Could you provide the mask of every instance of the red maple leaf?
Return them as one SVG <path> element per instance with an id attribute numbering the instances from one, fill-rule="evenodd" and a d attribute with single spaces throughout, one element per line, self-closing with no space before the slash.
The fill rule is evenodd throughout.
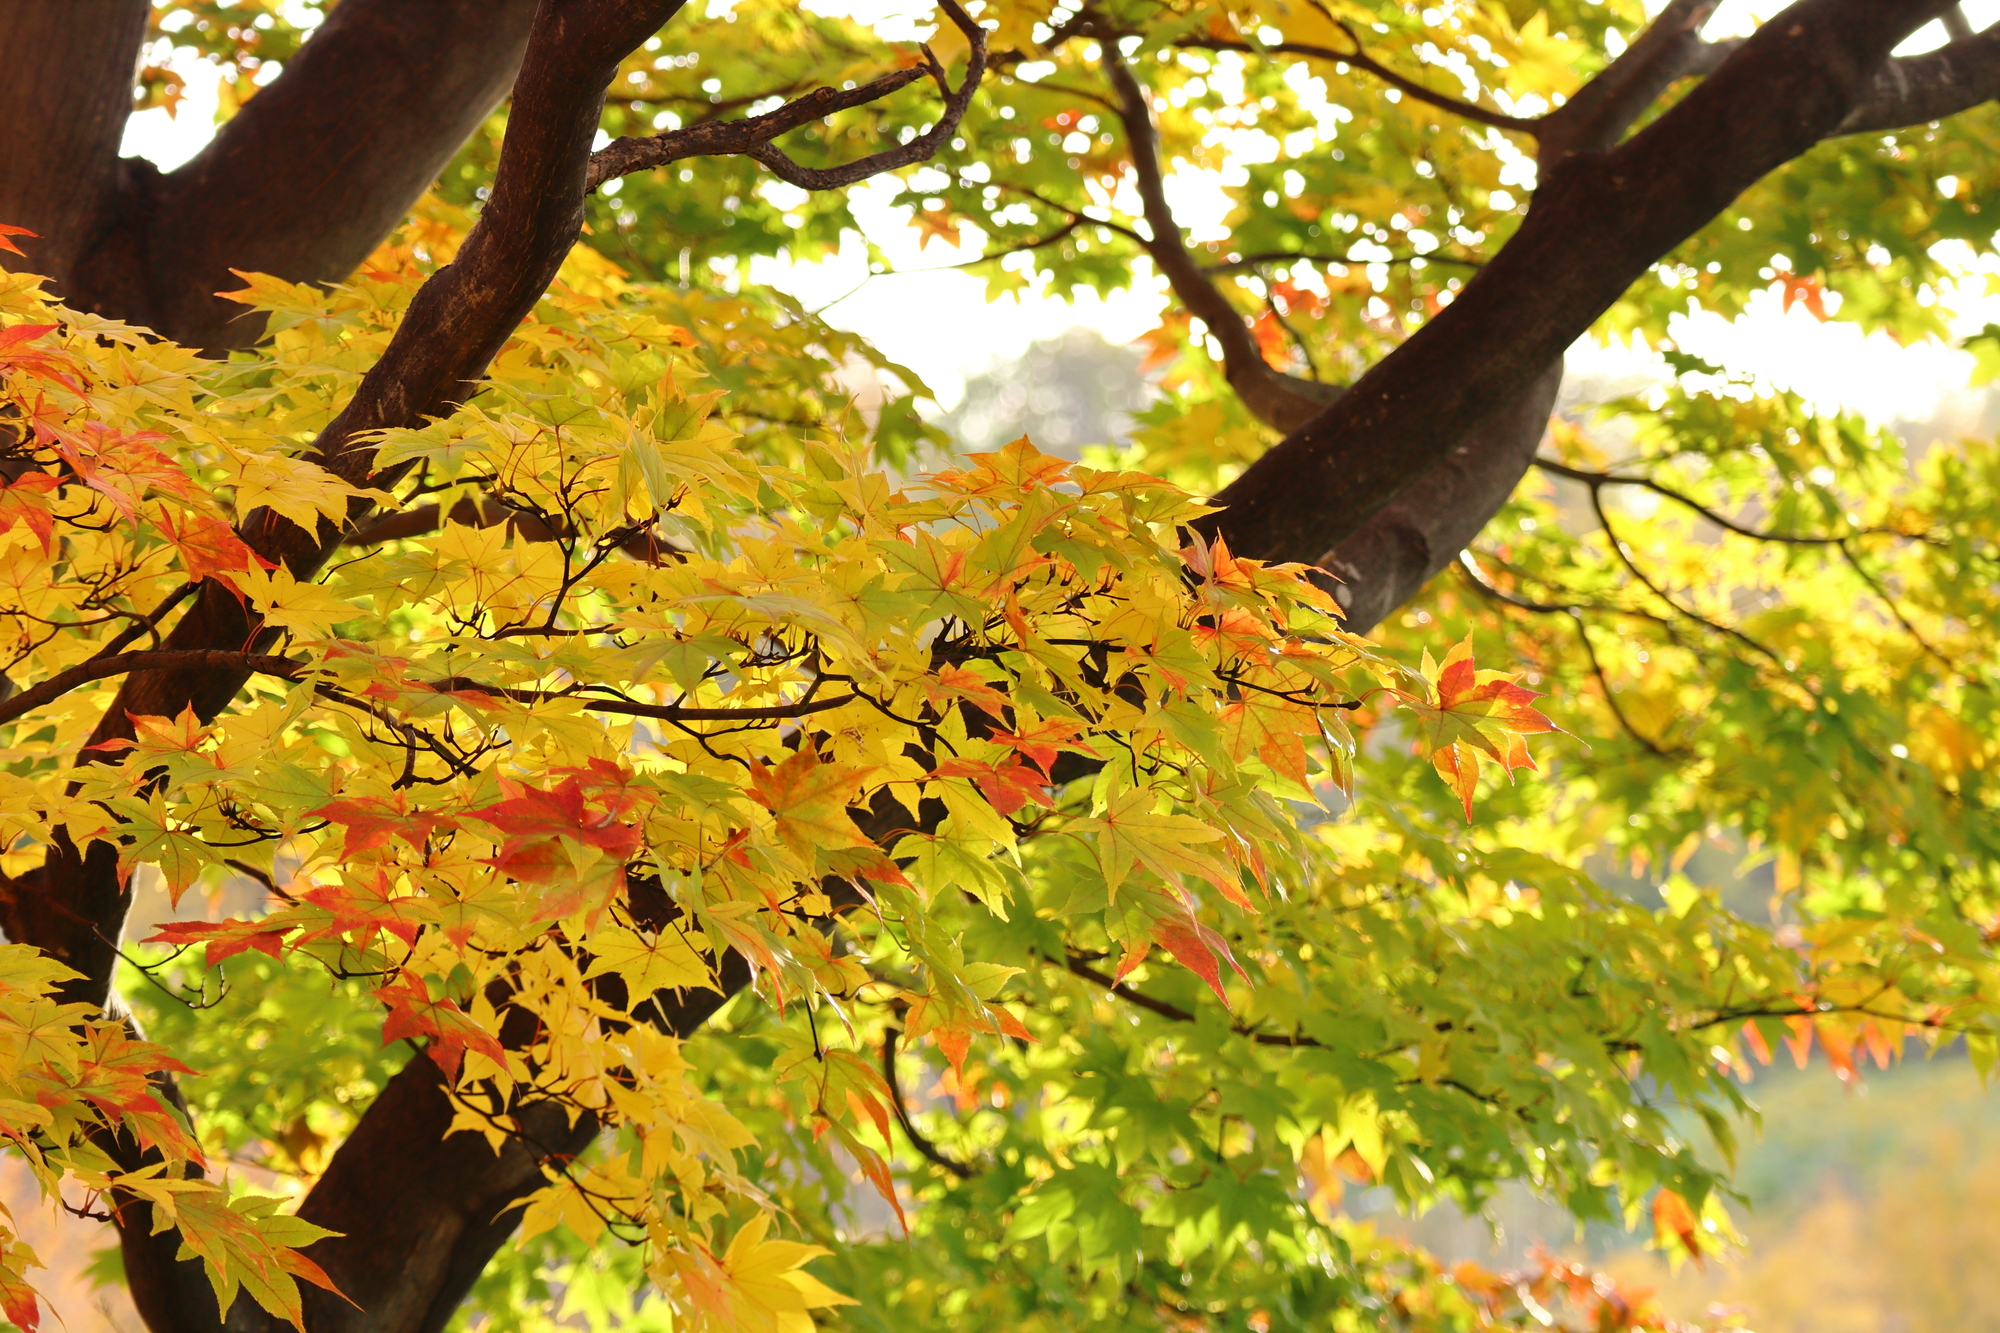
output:
<path id="1" fill-rule="evenodd" d="M 0 535 L 10 530 L 18 523 L 23 524 L 37 536 L 46 556 L 54 551 L 53 534 L 54 517 L 46 497 L 59 490 L 60 482 L 53 474 L 29 470 L 11 483 L 0 487 Z"/>
<path id="2" fill-rule="evenodd" d="M 500 1063 L 506 1055 L 497 1038 L 480 1027 L 452 1000 L 432 997 L 425 982 L 405 975 L 376 991 L 374 996 L 390 1008 L 383 1027 L 383 1044 L 404 1038 L 429 1039 L 428 1053 L 433 1061 L 455 1084 L 465 1051 L 474 1050 Z"/>
<path id="3" fill-rule="evenodd" d="M 456 827 L 455 822 L 447 817 L 410 809 L 407 792 L 397 792 L 390 796 L 372 796 L 337 800 L 310 812 L 312 817 L 325 819 L 346 827 L 345 850 L 350 857 L 386 844 L 391 836 L 399 836 L 412 847 L 420 849 L 435 829 Z"/>
<path id="4" fill-rule="evenodd" d="M 940 764 L 935 771 L 936 776 L 968 778 L 975 783 L 990 805 L 1001 815 L 1010 816 L 1029 802 L 1052 808 L 1054 803 L 1048 789 L 1048 780 L 1045 774 L 1018 762 L 1009 761 L 1003 764 L 990 764 L 951 758 Z"/>
<path id="5" fill-rule="evenodd" d="M 605 809 L 592 810 L 591 795 L 604 796 L 606 784 L 601 779 L 592 784 L 597 790 L 587 793 L 580 771 L 572 771 L 559 787 L 546 791 L 501 779 L 507 798 L 483 809 L 469 812 L 471 817 L 494 826 L 507 836 L 499 859 L 510 863 L 534 844 L 559 836 L 597 849 L 621 861 L 629 859 L 641 846 L 643 831 L 619 818 L 636 801 L 622 782 Z"/>

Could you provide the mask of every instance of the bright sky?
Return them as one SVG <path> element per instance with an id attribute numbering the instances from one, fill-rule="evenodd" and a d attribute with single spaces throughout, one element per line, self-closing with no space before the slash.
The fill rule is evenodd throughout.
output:
<path id="1" fill-rule="evenodd" d="M 966 377 L 1076 325 L 1091 327 L 1114 343 L 1128 343 L 1156 325 L 1166 302 L 1164 284 L 1145 271 L 1132 290 L 1103 299 L 1088 295 L 1073 302 L 1027 293 L 988 304 L 981 279 L 948 267 L 971 256 L 937 243 L 924 250 L 887 205 L 894 187 L 878 181 L 855 188 L 853 212 L 870 239 L 888 255 L 894 272 L 870 277 L 861 245 L 850 245 L 832 260 L 810 264 L 759 258 L 748 269 L 748 281 L 784 289 L 840 327 L 861 334 L 924 378 L 946 408 L 961 398 Z M 1751 315 L 1733 325 L 1713 316 L 1684 321 L 1675 336 L 1688 351 L 1760 374 L 1776 386 L 1794 389 L 1818 401 L 1858 409 L 1878 420 L 1927 418 L 1945 401 L 1964 397 L 1972 358 L 1934 342 L 1904 347 L 1883 335 L 1865 337 L 1849 325 L 1819 323 L 1799 307 L 1785 315 L 1773 296 L 1753 302 Z M 124 150 L 170 170 L 196 153 L 214 131 L 217 75 L 213 67 L 197 62 L 180 67 L 189 84 L 177 117 L 157 109 L 135 114 L 128 124 Z M 812 8 L 879 24 L 887 40 L 910 36 L 928 23 L 929 5 L 920 0 L 817 0 Z M 1219 226 L 1227 201 L 1206 181 L 1176 180 L 1175 210 L 1196 239 Z M 1615 375 L 1646 371 L 1662 363 L 1626 347 L 1582 343 L 1570 353 L 1574 373 Z M 1726 0 L 1707 31 L 1714 38 L 1750 30 L 1760 13 L 1777 7 L 1766 0 Z M 1985 295 L 1984 273 L 1954 306 L 1964 333 L 2000 318 L 2000 300 Z M 1976 28 L 2000 18 L 2000 0 L 1972 0 L 1963 7 Z M 1930 48 L 1945 38 L 1935 23 L 1907 43 L 1906 52 Z"/>

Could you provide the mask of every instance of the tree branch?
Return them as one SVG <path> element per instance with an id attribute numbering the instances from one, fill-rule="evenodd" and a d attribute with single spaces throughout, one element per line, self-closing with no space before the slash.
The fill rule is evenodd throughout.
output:
<path id="1" fill-rule="evenodd" d="M 1541 161 L 1551 163 L 1573 153 L 1600 151 L 1611 147 L 1672 83 L 1689 75 L 1710 73 L 1738 43 L 1709 44 L 1700 38 L 1700 30 L 1714 11 L 1719 0 L 1673 0 L 1631 46 L 1559 108 L 1542 117 L 1537 131 Z"/>
<path id="2" fill-rule="evenodd" d="M 1329 18 L 1346 34 L 1354 49 L 1344 52 L 1314 44 L 1289 42 L 1263 44 L 1201 36 L 1182 37 L 1172 44 L 1178 48 L 1258 54 L 1296 55 L 1362 69 L 1417 101 L 1478 124 L 1514 133 L 1537 134 L 1539 122 L 1535 119 L 1518 117 L 1441 93 L 1400 74 L 1367 55 L 1357 35 L 1347 23 L 1329 14 Z"/>
<path id="3" fill-rule="evenodd" d="M 1232 548 L 1279 560 L 1314 561 L 1357 531 L 1494 415 L 1520 382 L 1543 371 L 1648 269 L 1764 174 L 1808 149 L 1863 103 L 1890 50 L 1928 17 L 1925 7 L 1883 0 L 1801 0 L 1762 27 L 1712 75 L 1654 123 L 1609 151 L 1574 154 L 1551 166 L 1520 229 L 1454 301 L 1326 410 L 1269 452 L 1217 498 L 1224 511 L 1200 521 L 1202 530 L 1227 536 Z"/>
<path id="4" fill-rule="evenodd" d="M 220 671 L 262 674 L 293 678 L 302 664 L 280 656 L 216 650 L 186 650 L 139 652 L 98 656 L 66 669 L 0 703 L 0 725 L 15 720 L 88 683 L 138 671 Z"/>
<path id="5" fill-rule="evenodd" d="M 892 1027 L 885 1030 L 882 1042 L 882 1070 L 885 1082 L 891 1094 L 891 1104 L 897 1119 L 911 1145 L 926 1159 L 962 1180 L 971 1179 L 976 1173 L 974 1168 L 947 1155 L 914 1125 L 905 1102 L 896 1066 L 896 1058 L 899 1030 Z"/>
<path id="6" fill-rule="evenodd" d="M 743 154 L 768 143 L 781 134 L 838 112 L 880 99 L 929 74 L 950 91 L 941 71 L 926 49 L 927 63 L 888 74 L 846 91 L 823 86 L 766 114 L 735 120 L 711 120 L 646 138 L 620 137 L 592 155 L 585 192 L 596 191 L 605 181 L 694 157 Z"/>
<path id="7" fill-rule="evenodd" d="M 781 179 L 798 188 L 816 191 L 842 188 L 882 173 L 927 160 L 954 135 L 984 74 L 987 52 L 987 33 L 953 0 L 939 0 L 940 6 L 968 40 L 968 66 L 960 88 L 950 90 L 941 65 L 927 52 L 933 76 L 946 96 L 942 117 L 928 130 L 913 137 L 909 142 L 835 168 L 811 168 L 798 164 L 769 141 L 748 151 L 749 156 Z"/>
<path id="8" fill-rule="evenodd" d="M 1878 133 L 1938 120 L 2000 97 L 2000 24 L 1975 34 L 1970 33 L 1929 53 L 1890 60 L 1877 78 L 1869 96 L 1836 127 L 1834 134 Z M 1964 20 L 1955 5 L 1948 12 Z"/>
<path id="9" fill-rule="evenodd" d="M 1338 390 L 1283 374 L 1268 365 L 1242 316 L 1192 258 L 1166 198 L 1158 138 L 1144 90 L 1118 51 L 1114 34 L 1101 37 L 1102 58 L 1126 136 L 1144 216 L 1152 236 L 1140 241 L 1185 308 L 1200 319 L 1221 345 L 1224 377 L 1252 414 L 1276 429 L 1289 430 L 1311 418 Z"/>
<path id="10" fill-rule="evenodd" d="M 75 300 L 70 280 L 77 256 L 111 223 L 128 175 L 117 154 L 132 101 L 132 79 L 147 32 L 148 0 L 15 0 L 0 7 L 0 57 L 9 73 L 0 83 L 0 125 L 9 126 L 6 168 L 0 172 L 0 223 L 29 228 L 37 236 L 20 238 L 26 257 L 11 264 L 52 278 L 58 295 Z"/>
<path id="11" fill-rule="evenodd" d="M 187 345 L 215 352 L 256 341 L 264 319 L 213 293 L 239 286 L 231 271 L 264 272 L 295 282 L 343 280 L 397 223 L 506 92 L 521 59 L 536 0 L 344 0 L 322 23 L 272 84 L 255 95 L 193 160 L 164 176 L 144 160 L 131 160 L 117 216 L 80 257 L 74 277 L 74 304 L 146 326 Z M 129 80 L 130 59 L 111 85 L 120 95 Z"/>
<path id="12" fill-rule="evenodd" d="M 678 11 L 681 0 L 541 0 L 489 204 L 453 262 L 421 287 L 385 353 L 363 379 L 352 401 L 320 435 L 313 456 L 348 481 L 371 479 L 374 456 L 371 433 L 447 414 L 466 394 L 544 290 L 581 230 L 584 178 L 606 87 L 622 59 Z M 10 937 L 36 945 L 83 973 L 63 998 L 104 1005 L 131 896 L 114 847 L 95 841 L 86 852 L 61 842 L 6 909 Z M 314 1248 L 341 1288 L 376 1315 L 418 1292 L 420 1279 L 384 1241 L 394 1232 L 360 1194 L 328 1188 L 323 1180 L 305 1208 L 345 1237 Z M 180 1240 L 172 1228 L 153 1235 L 149 1208 L 136 1206 L 120 1213 L 120 1230 L 135 1296 L 153 1329 L 178 1333 L 217 1324 L 199 1269 L 173 1260 Z M 187 706 L 209 721 L 242 689 L 247 670 L 148 671 L 130 673 L 90 742 L 131 737 L 131 714 L 176 716 Z M 257 651 L 271 636 L 231 593 L 211 580 L 165 642 L 165 649 Z M 265 509 L 247 517 L 239 534 L 260 556 L 285 563 L 296 578 L 311 578 L 340 541 L 334 524 L 308 533 Z M 462 1197 L 403 1195 L 407 1224 L 421 1225 L 462 1204 Z M 346 1307 L 330 1306 L 312 1316 L 317 1331 L 350 1326 Z M 349 521 L 366 516 L 368 506 L 358 502 Z M 368 11 L 362 0 L 348 0 L 357 14 Z M 422 1150 L 436 1153 L 435 1133 Z"/>

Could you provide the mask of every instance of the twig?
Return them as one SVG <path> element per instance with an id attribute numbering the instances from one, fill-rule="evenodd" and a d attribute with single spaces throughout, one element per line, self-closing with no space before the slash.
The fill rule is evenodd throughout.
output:
<path id="1" fill-rule="evenodd" d="M 977 1173 L 975 1168 L 946 1154 L 916 1128 L 907 1108 L 896 1070 L 896 1055 L 899 1030 L 891 1026 L 885 1030 L 882 1042 L 882 1072 L 891 1095 L 892 1108 L 910 1143 L 923 1157 L 963 1180 L 969 1180 Z"/>
<path id="2" fill-rule="evenodd" d="M 1911 533 L 1893 528 L 1867 528 L 1840 535 L 1786 534 L 1754 529 L 1735 521 L 1684 493 L 1648 477 L 1593 472 L 1572 467 L 1556 460 L 1537 456 L 1534 464 L 1543 471 L 1591 486 L 1618 485 L 1644 489 L 1671 500 L 1725 531 L 1761 542 L 1798 545 L 1839 545 L 1857 537 L 1887 536 L 1939 545 L 1937 538 L 1927 533 Z"/>
<path id="3" fill-rule="evenodd" d="M 1354 45 L 1350 53 L 1312 44 L 1283 42 L 1268 45 L 1206 37 L 1184 37 L 1172 43 L 1178 48 L 1266 55 L 1273 54 L 1297 55 L 1361 68 L 1413 98 L 1441 110 L 1496 129 L 1531 135 L 1539 133 L 1538 120 L 1513 116 L 1437 92 L 1377 62 L 1366 54 L 1358 37 L 1346 22 L 1328 15 Z"/>

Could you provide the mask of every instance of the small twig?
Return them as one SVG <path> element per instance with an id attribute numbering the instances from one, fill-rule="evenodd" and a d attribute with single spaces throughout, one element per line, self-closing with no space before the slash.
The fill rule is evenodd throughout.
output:
<path id="1" fill-rule="evenodd" d="M 1599 683 L 1608 707 L 1623 730 L 1642 746 L 1657 757 L 1668 760 L 1681 750 L 1670 751 L 1636 728 L 1618 702 L 1594 648 L 1579 606 L 1571 604 L 1543 603 L 1531 601 L 1501 589 L 1487 580 L 1469 551 L 1463 551 L 1459 558 L 1460 568 L 1475 590 L 1488 597 L 1514 607 L 1535 613 L 1564 615 L 1571 619 L 1577 631 L 1593 674 Z"/>
<path id="2" fill-rule="evenodd" d="M 1729 518 L 1685 493 L 1647 477 L 1594 472 L 1576 468 L 1539 455 L 1534 461 L 1540 470 L 1594 487 L 1617 485 L 1644 489 L 1671 500 L 1725 531 L 1760 542 L 1797 545 L 1838 545 L 1859 537 L 1888 536 L 1936 545 L 1938 540 L 1929 533 L 1911 533 L 1893 528 L 1865 528 L 1841 535 L 1786 534 L 1751 528 Z"/>
<path id="3" fill-rule="evenodd" d="M 891 1096 L 891 1106 L 910 1143 L 923 1157 L 963 1180 L 969 1180 L 977 1173 L 975 1168 L 946 1154 L 916 1128 L 908 1111 L 896 1069 L 896 1055 L 899 1030 L 891 1026 L 885 1030 L 882 1043 L 882 1071 Z"/>
<path id="4" fill-rule="evenodd" d="M 1540 131 L 1537 119 L 1516 117 L 1437 92 L 1379 63 L 1365 53 L 1361 41 L 1345 21 L 1328 15 L 1354 46 L 1350 53 L 1312 44 L 1283 42 L 1266 45 L 1242 41 L 1190 36 L 1178 39 L 1173 44 L 1178 48 L 1265 55 L 1278 54 L 1302 56 L 1361 68 L 1412 98 L 1433 107 L 1492 128 L 1535 136 Z"/>
<path id="5" fill-rule="evenodd" d="M 1360 257 L 1352 254 L 1292 251 L 1262 251 L 1219 263 L 1202 266 L 1202 271 L 1209 274 L 1221 274 L 1243 270 L 1254 270 L 1274 263 L 1303 261 L 1308 263 L 1362 266 L 1376 263 L 1402 265 L 1418 261 L 1475 269 L 1483 268 L 1483 261 L 1435 253 L 1425 254 L 1392 255 L 1385 259 Z"/>
<path id="6" fill-rule="evenodd" d="M 1086 961 L 1072 954 L 1065 954 L 1064 965 L 1072 974 L 1092 982 L 1111 994 L 1146 1011 L 1175 1022 L 1194 1023 L 1199 1021 L 1194 1013 L 1165 1001 L 1141 993 L 1090 966 Z M 1308 1036 L 1297 1034 L 1269 1033 L 1246 1025 L 1233 1023 L 1230 1031 L 1248 1038 L 1256 1044 L 1287 1048 L 1321 1048 L 1323 1044 Z"/>

